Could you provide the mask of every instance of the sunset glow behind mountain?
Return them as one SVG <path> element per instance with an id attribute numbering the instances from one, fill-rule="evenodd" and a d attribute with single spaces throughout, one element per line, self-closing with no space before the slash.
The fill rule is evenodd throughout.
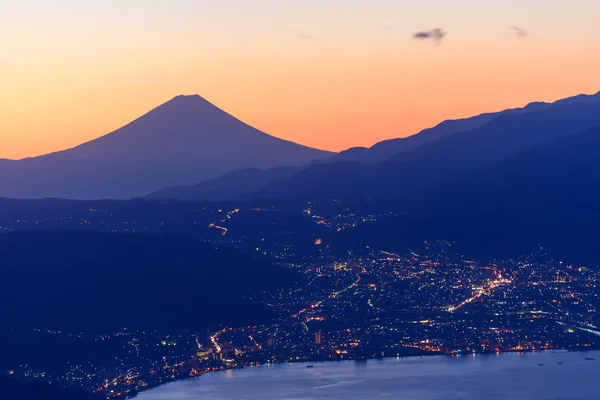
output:
<path id="1" fill-rule="evenodd" d="M 600 88 L 600 30 L 596 27 L 600 16 L 600 3 L 596 0 L 449 1 L 359 0 L 237 0 L 162 1 L 158 0 L 94 1 L 57 0 L 53 2 L 23 0 L 2 4 L 0 22 L 4 34 L 0 36 L 0 158 L 22 158 L 64 149 L 108 133 L 176 95 L 197 93 L 248 123 L 272 135 L 313 147 L 338 151 L 354 146 L 369 146 L 383 139 L 407 136 L 449 118 L 459 118 L 538 101 L 551 101 L 577 93 L 596 93 Z M 414 39 L 413 35 L 441 28 L 447 34 L 438 42 Z"/>

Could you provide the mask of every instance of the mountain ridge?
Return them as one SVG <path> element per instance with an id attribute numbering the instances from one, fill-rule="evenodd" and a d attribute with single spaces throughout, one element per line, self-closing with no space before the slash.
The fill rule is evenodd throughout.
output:
<path id="1" fill-rule="evenodd" d="M 464 174 L 531 148 L 545 141 L 564 135 L 590 128 L 600 123 L 600 97 L 599 101 L 562 103 L 534 112 L 501 116 L 476 129 L 453 134 L 441 139 L 398 154 L 387 161 L 360 166 L 360 163 L 346 163 L 347 169 L 337 163 L 326 164 L 320 168 L 312 167 L 301 171 L 286 180 L 278 181 L 252 194 L 251 198 L 295 198 L 310 199 L 340 197 L 367 197 L 388 195 L 407 194 L 413 191 L 427 190 L 438 184 L 443 184 Z"/>
<path id="2" fill-rule="evenodd" d="M 581 94 L 550 102 L 530 102 L 522 107 L 511 108 L 496 112 L 490 112 L 468 117 L 444 120 L 433 127 L 424 129 L 417 133 L 406 137 L 383 140 L 369 147 L 356 147 L 345 150 L 332 157 L 331 161 L 337 160 L 342 161 L 355 161 L 368 164 L 382 161 L 402 151 L 406 151 L 424 144 L 437 140 L 454 133 L 474 129 L 482 126 L 501 115 L 539 111 L 554 105 L 600 101 L 600 91 L 594 94 Z"/>
<path id="3" fill-rule="evenodd" d="M 178 186 L 166 188 L 149 194 L 143 197 L 149 199 L 175 199 L 183 201 L 215 201 L 232 200 L 251 193 L 256 190 L 266 186 L 274 180 L 284 179 L 289 177 L 303 167 L 275 167 L 270 169 L 264 170 L 252 168 L 233 171 L 216 178 L 208 180 L 192 186 Z"/>

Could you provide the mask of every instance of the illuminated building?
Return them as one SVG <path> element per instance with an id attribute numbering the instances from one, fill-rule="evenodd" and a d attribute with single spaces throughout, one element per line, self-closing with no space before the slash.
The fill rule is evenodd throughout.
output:
<path id="1" fill-rule="evenodd" d="M 323 343 L 322 333 L 319 330 L 315 335 L 315 344 L 319 345 Z"/>

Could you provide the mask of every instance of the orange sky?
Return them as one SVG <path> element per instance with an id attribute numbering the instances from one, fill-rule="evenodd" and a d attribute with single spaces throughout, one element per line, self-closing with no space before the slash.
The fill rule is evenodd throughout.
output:
<path id="1" fill-rule="evenodd" d="M 367 146 L 384 139 L 410 135 L 443 120 L 525 105 L 528 101 L 548 101 L 580 93 L 594 93 L 600 90 L 600 30 L 596 28 L 600 15 L 600 2 L 593 0 L 523 0 L 518 2 L 461 0 L 452 1 L 430 0 L 427 6 L 400 1 L 316 0 L 294 1 L 256 0 L 252 2 L 207 0 L 171 2 L 156 0 L 113 2 L 62 0 L 51 2 L 24 0 L 12 4 L 0 16 L 0 23 L 10 34 L 0 36 L 0 158 L 21 158 L 66 148 L 115 130 L 176 95 L 196 93 L 248 123 L 268 133 L 311 146 L 338 151 L 353 146 Z M 415 32 L 440 27 L 449 33 L 440 46 L 410 39 Z M 530 36 L 520 40 L 508 27 L 515 25 L 526 29 Z"/>

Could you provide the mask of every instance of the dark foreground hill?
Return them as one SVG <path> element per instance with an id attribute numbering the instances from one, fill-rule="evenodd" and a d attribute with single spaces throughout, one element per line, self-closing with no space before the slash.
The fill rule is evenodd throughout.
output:
<path id="1" fill-rule="evenodd" d="M 10 379 L 0 378 L 0 399 L 5 400 L 99 400 L 100 398 L 90 393 L 69 390 L 43 383 L 23 382 Z"/>
<path id="2" fill-rule="evenodd" d="M 95 329 L 100 331 L 125 328 L 172 329 L 182 328 L 203 329 L 210 325 L 256 323 L 273 317 L 270 311 L 249 301 L 246 297 L 258 294 L 262 291 L 292 285 L 297 277 L 290 271 L 246 256 L 233 249 L 216 249 L 212 246 L 181 236 L 157 236 L 110 234 L 90 231 L 25 231 L 0 235 L 0 257 L 2 261 L 0 272 L 0 317 L 6 326 L 41 327 L 77 330 Z"/>

